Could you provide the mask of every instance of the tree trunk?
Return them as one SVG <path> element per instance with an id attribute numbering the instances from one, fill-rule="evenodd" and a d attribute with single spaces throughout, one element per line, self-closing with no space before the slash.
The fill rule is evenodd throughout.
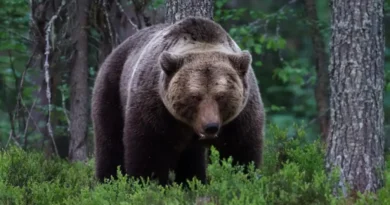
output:
<path id="1" fill-rule="evenodd" d="M 77 27 L 74 30 L 74 35 L 73 39 L 76 40 L 76 53 L 74 65 L 71 70 L 70 83 L 70 135 L 71 135 L 69 151 L 69 159 L 72 161 L 82 161 L 87 159 L 87 135 L 89 115 L 88 114 L 88 100 L 89 96 L 88 91 L 88 40 L 87 28 L 88 20 L 88 13 L 90 2 L 89 0 L 79 1 L 76 16 Z"/>
<path id="2" fill-rule="evenodd" d="M 315 96 L 317 107 L 318 119 L 320 127 L 321 137 L 321 141 L 326 144 L 326 138 L 328 134 L 329 120 L 329 80 L 327 66 L 327 58 L 325 50 L 324 40 L 320 32 L 318 24 L 318 20 L 315 0 L 305 0 L 305 7 L 310 25 L 311 37 L 314 50 L 315 64 L 316 69 L 317 81 L 315 91 Z"/>
<path id="3" fill-rule="evenodd" d="M 206 18 L 213 19 L 213 4 L 214 6 L 213 0 L 166 0 L 166 9 L 165 22 L 168 23 L 174 23 L 187 17 L 194 16 L 204 17 Z"/>
<path id="4" fill-rule="evenodd" d="M 352 190 L 351 194 L 356 196 L 356 192 L 375 191 L 383 186 L 384 154 L 384 119 L 383 100 L 384 78 L 384 55 L 383 0 L 331 0 L 332 18 L 331 56 L 329 69 L 331 90 L 330 107 L 330 127 L 326 160 L 327 172 L 338 165 L 340 169 L 340 185 L 342 189 L 349 185 Z M 344 188 L 344 195 L 347 194 Z"/>
<path id="5" fill-rule="evenodd" d="M 44 63 L 45 63 L 45 46 L 46 48 L 45 36 L 49 21 L 59 8 L 60 2 L 56 1 L 41 1 L 35 0 L 31 2 L 31 12 L 32 16 L 29 30 L 30 32 L 30 38 L 32 43 L 30 49 L 32 56 L 30 64 L 31 69 L 40 69 L 36 75 L 29 75 L 34 83 L 40 89 L 33 91 L 32 95 L 38 97 L 35 105 L 31 107 L 30 114 L 27 115 L 27 131 L 33 132 L 34 130 L 39 133 L 42 137 L 35 146 L 42 149 L 46 150 L 48 154 L 50 153 L 54 153 L 57 148 L 49 133 L 47 125 L 48 117 L 47 111 L 43 111 L 42 108 L 47 108 L 49 103 L 46 87 Z M 49 58 L 48 58 L 50 78 L 50 99 L 53 104 L 54 95 L 56 90 L 53 86 L 52 81 L 54 75 L 59 75 L 54 73 L 60 69 L 53 65 L 53 56 L 57 56 L 60 49 L 56 50 L 52 50 L 49 50 Z M 27 147 L 27 133 L 24 140 L 25 147 Z M 53 125 L 52 119 L 50 122 Z M 50 143 L 45 143 L 47 141 Z"/>

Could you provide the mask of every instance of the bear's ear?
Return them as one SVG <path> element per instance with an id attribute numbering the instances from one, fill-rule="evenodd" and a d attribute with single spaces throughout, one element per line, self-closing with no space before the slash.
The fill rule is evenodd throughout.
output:
<path id="1" fill-rule="evenodd" d="M 181 67 L 183 60 L 182 56 L 165 51 L 162 51 L 164 52 L 160 55 L 159 62 L 159 63 L 164 72 L 168 75 L 172 74 L 178 70 Z"/>
<path id="2" fill-rule="evenodd" d="M 234 67 L 240 75 L 244 76 L 247 72 L 252 62 L 252 58 L 250 53 L 246 50 L 244 50 L 237 54 L 233 54 L 229 55 L 229 59 Z"/>

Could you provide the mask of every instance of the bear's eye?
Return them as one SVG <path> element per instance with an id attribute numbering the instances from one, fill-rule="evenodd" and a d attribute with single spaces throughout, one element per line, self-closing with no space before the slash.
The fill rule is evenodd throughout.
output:
<path id="1" fill-rule="evenodd" d="M 217 101 L 221 101 L 223 98 L 223 96 L 216 96 L 215 99 Z"/>
<path id="2" fill-rule="evenodd" d="M 216 101 L 220 101 L 224 99 L 225 97 L 226 99 L 226 95 L 224 92 L 223 94 L 219 94 L 214 97 Z"/>
<path id="3" fill-rule="evenodd" d="M 191 98 L 192 101 L 197 101 L 195 102 L 201 101 L 201 96 L 197 95 L 192 95 Z"/>

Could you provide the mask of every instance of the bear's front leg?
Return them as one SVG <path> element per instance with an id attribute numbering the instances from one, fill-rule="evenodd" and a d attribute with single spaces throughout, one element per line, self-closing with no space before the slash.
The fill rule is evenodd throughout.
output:
<path id="1" fill-rule="evenodd" d="M 141 177 L 145 179 L 149 177 L 151 179 L 157 179 L 162 186 L 169 184 L 169 171 L 173 171 L 178 160 L 179 154 L 170 143 L 167 135 L 164 135 L 164 132 L 157 132 L 152 127 L 144 124 L 139 120 L 135 123 L 126 123 L 124 133 L 124 146 L 125 152 L 124 159 L 125 171 L 129 177 Z"/>
<path id="2" fill-rule="evenodd" d="M 264 116 L 262 112 L 258 111 L 253 112 L 249 112 L 244 110 L 237 118 L 223 127 L 217 139 L 217 143 L 215 145 L 220 154 L 221 158 L 225 158 L 226 159 L 231 156 L 234 164 L 247 165 L 253 161 L 255 165 L 258 169 L 262 163 L 263 143 L 263 124 Z"/>
<path id="3" fill-rule="evenodd" d="M 193 142 L 181 153 L 180 158 L 178 162 L 177 168 L 175 170 L 175 181 L 179 184 L 183 182 L 184 186 L 188 186 L 187 180 L 192 180 L 195 176 L 199 180 L 204 184 L 206 183 L 206 157 L 205 159 L 206 152 L 206 148 L 199 142 Z"/>

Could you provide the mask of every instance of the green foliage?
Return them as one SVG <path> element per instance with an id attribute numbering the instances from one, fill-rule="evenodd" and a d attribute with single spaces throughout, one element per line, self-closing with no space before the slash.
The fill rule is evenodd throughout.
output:
<path id="1" fill-rule="evenodd" d="M 14 109 L 14 107 L 16 100 L 17 89 L 19 85 L 19 80 L 29 56 L 27 51 L 27 45 L 26 45 L 28 37 L 29 5 L 23 0 L 1 0 L 0 3 L 0 56 L 0 145 L 4 139 L 1 134 L 6 133 L 7 137 L 10 129 L 10 125 L 8 116 L 6 113 Z M 24 100 L 27 102 L 32 98 L 27 95 Z M 24 91 L 28 91 L 28 87 L 27 89 Z"/>
<path id="2" fill-rule="evenodd" d="M 198 179 L 189 180 L 189 188 L 183 188 L 181 184 L 174 183 L 169 186 L 163 187 L 147 179 L 135 179 L 121 174 L 118 169 L 118 179 L 111 179 L 104 183 L 98 183 L 94 176 L 94 161 L 90 160 L 86 163 L 69 163 L 65 160 L 57 158 L 47 159 L 42 153 L 34 151 L 25 151 L 16 147 L 11 147 L 0 152 L 0 204 L 63 204 L 69 205 L 118 204 L 128 205 L 132 204 L 192 204 L 202 201 L 207 201 L 212 204 L 346 204 L 347 199 L 334 197 L 331 186 L 336 183 L 338 171 L 327 175 L 324 168 L 324 152 L 319 142 L 308 143 L 303 128 L 296 125 L 294 132 L 290 132 L 286 129 L 280 129 L 274 125 L 270 125 L 266 135 L 272 135 L 272 140 L 266 140 L 263 166 L 259 169 L 255 169 L 253 164 L 246 167 L 247 172 L 244 172 L 245 167 L 232 164 L 232 158 L 221 160 L 217 150 L 211 147 L 210 162 L 207 172 L 209 181 L 207 185 L 202 185 Z M 377 195 L 371 194 L 360 195 L 357 204 L 382 204 L 390 200 L 389 175 L 390 167 L 389 163 L 386 168 L 386 186 L 379 191 Z"/>
<path id="3" fill-rule="evenodd" d="M 150 2 L 149 6 L 153 9 L 158 9 L 158 8 L 163 6 L 165 3 L 165 1 L 163 0 L 154 0 Z"/>
<path id="4" fill-rule="evenodd" d="M 65 204 L 69 205 L 110 204 L 193 204 L 197 201 L 205 200 L 213 204 L 331 204 L 337 200 L 331 194 L 331 185 L 335 177 L 326 176 L 323 166 L 323 152 L 317 142 L 311 144 L 303 143 L 305 134 L 302 129 L 297 127 L 296 137 L 288 137 L 288 130 L 281 130 L 271 125 L 268 134 L 275 136 L 272 141 L 268 141 L 265 146 L 264 163 L 261 169 L 255 169 L 253 165 L 247 167 L 248 172 L 244 173 L 244 167 L 232 164 L 232 158 L 220 160 L 218 151 L 212 147 L 208 169 L 209 184 L 203 185 L 196 179 L 191 180 L 188 189 L 184 189 L 181 185 L 175 184 L 165 187 L 158 185 L 153 181 L 129 178 L 118 173 L 118 179 L 109 181 L 103 184 L 97 182 L 94 177 L 94 161 L 90 159 L 89 163 L 76 163 L 72 164 L 58 158 L 45 159 L 42 153 L 31 151 L 24 151 L 16 147 L 12 147 L 6 150 L 2 150 L 0 154 L 0 198 L 1 204 Z M 284 153 L 285 157 L 282 161 L 279 153 Z"/>
<path id="5" fill-rule="evenodd" d="M 241 3 L 239 7 L 231 8 L 229 0 L 215 0 L 214 19 L 225 27 L 241 48 L 251 50 L 253 57 L 253 65 L 258 81 L 267 113 L 267 120 L 281 127 L 292 128 L 292 124 L 298 121 L 308 125 L 306 129 L 313 141 L 316 137 L 319 130 L 317 121 L 310 123 L 318 114 L 316 110 L 316 102 L 314 98 L 314 89 L 316 78 L 314 55 L 310 33 L 310 25 L 304 10 L 304 4 L 294 3 L 288 4 L 292 1 L 260 1 Z M 319 21 L 315 22 L 320 29 L 328 57 L 330 53 L 328 47 L 331 33 L 330 26 L 330 7 L 326 1 L 316 0 L 316 7 Z M 389 42 L 386 40 L 385 61 L 386 91 L 384 99 L 385 116 L 390 114 L 390 74 L 389 63 L 390 57 Z M 388 17 L 390 13 L 390 1 L 386 0 L 384 14 Z M 390 118 L 384 117 L 387 125 Z M 389 31 L 385 35 L 389 38 Z M 385 18 L 386 23 L 390 18 Z M 390 131 L 387 127 L 386 134 Z"/>
<path id="6" fill-rule="evenodd" d="M 253 67 L 256 74 L 266 109 L 268 119 L 271 123 L 275 123 L 282 127 L 291 128 L 291 124 L 299 120 L 307 123 L 316 116 L 316 109 L 314 95 L 315 70 L 311 62 L 312 55 L 310 45 L 311 38 L 308 34 L 309 28 L 306 16 L 299 14 L 303 7 L 294 5 L 289 5 L 285 2 L 280 4 L 269 1 L 265 1 L 254 3 L 252 5 L 263 9 L 254 9 L 249 3 L 238 8 L 231 8 L 228 6 L 229 0 L 218 0 L 215 2 L 214 19 L 230 32 L 229 33 L 241 48 L 251 51 L 253 58 Z M 293 47 L 295 42 L 306 42 L 304 50 L 297 50 Z M 322 20 L 318 22 L 325 36 L 327 25 Z M 317 128 L 308 130 L 314 137 Z M 318 10 L 323 12 L 323 7 Z M 272 6 L 276 8 L 266 8 Z M 290 26 L 294 26 L 293 30 Z"/>

